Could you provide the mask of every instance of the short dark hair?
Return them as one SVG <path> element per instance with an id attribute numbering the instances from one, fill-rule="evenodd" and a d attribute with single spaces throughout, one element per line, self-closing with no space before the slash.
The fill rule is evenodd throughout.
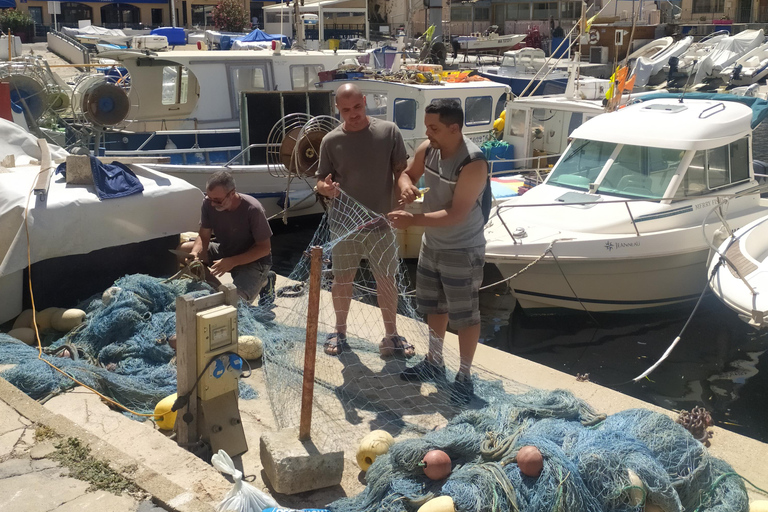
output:
<path id="1" fill-rule="evenodd" d="M 235 182 L 231 172 L 221 170 L 214 173 L 207 181 L 206 186 L 206 190 L 208 191 L 212 190 L 217 187 L 223 187 L 228 193 L 235 188 Z"/>
<path id="2" fill-rule="evenodd" d="M 453 99 L 438 99 L 429 104 L 425 109 L 425 114 L 438 114 L 440 122 L 445 125 L 458 124 L 461 131 L 464 123 L 464 116 L 460 101 Z"/>

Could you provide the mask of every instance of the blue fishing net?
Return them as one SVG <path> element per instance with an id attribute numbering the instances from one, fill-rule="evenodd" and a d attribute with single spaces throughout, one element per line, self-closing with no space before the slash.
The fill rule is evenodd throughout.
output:
<path id="1" fill-rule="evenodd" d="M 121 404 L 137 412 L 150 413 L 161 399 L 177 391 L 175 352 L 168 341 L 176 332 L 175 310 L 177 297 L 186 294 L 196 297 L 212 294 L 214 290 L 206 283 L 191 279 L 164 280 L 145 275 L 137 274 L 123 277 L 102 294 L 95 295 L 78 306 L 87 313 L 86 322 L 66 335 L 49 331 L 42 334 L 44 343 L 51 353 L 63 348 L 70 353 L 76 350 L 78 359 L 48 355 L 42 357 L 71 376 Z M 0 364 L 15 365 L 0 374 L 4 378 L 33 398 L 40 400 L 75 387 L 75 382 L 38 359 L 38 350 L 0 333 Z M 252 334 L 260 328 L 266 310 L 250 306 L 241 301 L 238 307 L 238 334 Z M 252 399 L 258 395 L 248 384 L 240 381 L 240 399 Z M 57 354 L 65 355 L 63 350 Z"/>
<path id="2" fill-rule="evenodd" d="M 378 457 L 366 473 L 367 487 L 358 496 L 340 499 L 328 506 L 333 512 L 413 511 L 434 496 L 446 495 L 452 498 L 457 511 L 496 512 L 518 511 L 625 512 L 640 510 L 650 502 L 665 512 L 690 511 L 747 512 L 749 499 L 742 481 L 727 463 L 711 456 L 703 445 L 681 426 L 664 415 L 645 409 L 628 410 L 606 417 L 596 414 L 587 403 L 564 391 L 532 390 L 520 395 L 496 396 L 490 405 L 478 410 L 467 411 L 451 419 L 445 428 L 394 444 L 387 454 Z M 427 451 L 441 449 L 451 457 L 453 470 L 445 480 L 434 481 L 427 478 L 419 464 Z M 539 477 L 524 476 L 515 457 L 522 446 L 536 446 L 542 455 L 545 464 Z M 630 471 L 640 478 L 644 492 L 633 497 Z"/>

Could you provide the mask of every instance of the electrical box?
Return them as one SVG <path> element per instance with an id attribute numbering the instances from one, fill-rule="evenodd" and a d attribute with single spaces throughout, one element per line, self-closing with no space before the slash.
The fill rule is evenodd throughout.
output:
<path id="1" fill-rule="evenodd" d="M 205 401 L 238 389 L 238 379 L 241 373 L 241 359 L 235 355 L 221 355 L 227 352 L 237 353 L 237 309 L 230 305 L 222 305 L 197 313 L 197 374 L 201 375 L 198 387 L 198 394 L 201 400 Z"/>
<path id="2" fill-rule="evenodd" d="M 608 64 L 608 47 L 600 46 L 593 46 L 588 49 L 590 50 L 589 57 L 589 63 L 594 64 Z"/>

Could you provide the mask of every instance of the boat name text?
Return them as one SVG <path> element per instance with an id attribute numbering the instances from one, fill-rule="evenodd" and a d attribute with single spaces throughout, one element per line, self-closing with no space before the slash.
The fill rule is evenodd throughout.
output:
<path id="1" fill-rule="evenodd" d="M 618 249 L 630 247 L 638 247 L 641 245 L 640 241 L 630 242 L 615 242 L 607 241 L 604 246 L 608 251 L 612 251 L 614 249 Z"/>

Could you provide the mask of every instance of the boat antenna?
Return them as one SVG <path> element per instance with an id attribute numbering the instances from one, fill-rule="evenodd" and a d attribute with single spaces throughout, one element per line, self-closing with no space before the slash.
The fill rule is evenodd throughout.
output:
<path id="1" fill-rule="evenodd" d="M 683 103 L 684 97 L 688 89 L 689 83 L 694 70 L 699 59 L 695 59 L 691 67 L 691 71 L 689 74 L 684 87 L 681 95 L 679 99 L 679 103 Z"/>

